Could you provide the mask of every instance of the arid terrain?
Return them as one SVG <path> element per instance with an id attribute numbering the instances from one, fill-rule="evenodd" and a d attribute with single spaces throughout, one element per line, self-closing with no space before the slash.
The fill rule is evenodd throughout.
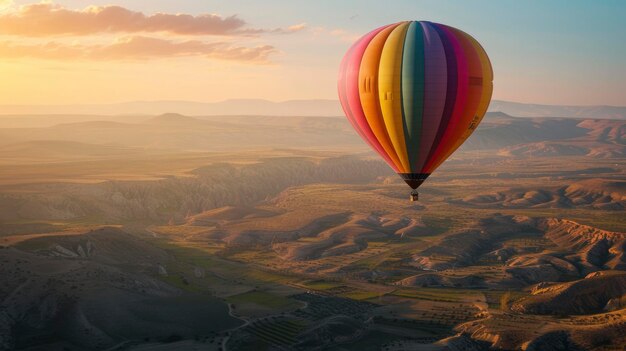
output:
<path id="1" fill-rule="evenodd" d="M 420 187 L 420 202 L 408 202 L 409 187 L 357 137 L 344 117 L 285 116 L 190 116 L 173 113 L 154 115 L 29 115 L 0 117 L 0 350 L 463 350 L 623 350 L 626 343 L 626 120 L 619 110 L 558 109 L 500 102 L 506 112 L 490 112 L 468 142 Z"/>

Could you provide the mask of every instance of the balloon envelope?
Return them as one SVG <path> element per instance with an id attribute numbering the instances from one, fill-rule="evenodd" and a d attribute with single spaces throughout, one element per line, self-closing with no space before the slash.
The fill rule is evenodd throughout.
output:
<path id="1" fill-rule="evenodd" d="M 422 21 L 407 21 L 381 27 L 363 36 L 348 50 L 341 63 L 338 84 L 339 99 L 349 121 L 357 132 L 414 190 L 473 133 L 486 112 L 491 98 L 493 75 L 488 57 L 481 45 L 469 35 L 457 29 L 445 25 Z"/>

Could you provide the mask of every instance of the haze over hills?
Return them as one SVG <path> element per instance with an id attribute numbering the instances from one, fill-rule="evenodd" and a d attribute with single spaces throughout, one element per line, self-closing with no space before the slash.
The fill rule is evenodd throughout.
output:
<path id="1" fill-rule="evenodd" d="M 88 117 L 67 123 L 61 123 L 50 126 L 0 128 L 0 153 L 18 155 L 19 151 L 36 147 L 35 141 L 42 146 L 45 141 L 71 142 L 150 149 L 194 151 L 220 151 L 259 148 L 303 147 L 312 148 L 355 148 L 366 153 L 368 149 L 355 134 L 345 118 L 292 116 L 216 116 L 192 117 L 174 113 L 155 116 L 120 118 L 113 120 L 92 120 Z M 488 112 L 475 134 L 463 146 L 462 150 L 480 150 L 485 149 L 498 150 L 500 155 L 534 156 L 591 155 L 602 158 L 620 157 L 626 154 L 626 124 L 619 120 L 601 120 L 566 118 L 516 118 L 500 112 Z M 31 143 L 27 147 L 19 143 Z M 137 133 L 137 128 L 141 129 L 142 133 Z"/>
<path id="2" fill-rule="evenodd" d="M 172 112 L 195 116 L 224 115 L 296 116 L 343 116 L 343 112 L 338 101 L 329 99 L 305 100 L 290 100 L 278 102 L 260 99 L 232 99 L 216 102 L 172 101 L 139 101 L 105 104 L 64 105 L 6 105 L 0 106 L 0 116 L 21 115 L 127 115 L 154 115 Z M 490 112 L 500 112 L 519 117 L 558 117 L 600 119 L 626 119 L 626 106 L 577 106 L 532 104 L 497 100 L 493 100 L 488 108 Z"/>

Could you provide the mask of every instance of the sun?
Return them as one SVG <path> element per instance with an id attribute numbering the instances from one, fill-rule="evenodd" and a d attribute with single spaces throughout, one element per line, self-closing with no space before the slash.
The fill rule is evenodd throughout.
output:
<path id="1" fill-rule="evenodd" d="M 13 6 L 13 0 L 0 0 L 0 12 L 6 11 L 7 10 Z"/>

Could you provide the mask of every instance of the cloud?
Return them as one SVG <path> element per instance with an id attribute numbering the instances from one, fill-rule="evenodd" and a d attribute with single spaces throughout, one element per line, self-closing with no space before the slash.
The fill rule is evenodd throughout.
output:
<path id="1" fill-rule="evenodd" d="M 303 31 L 307 24 L 301 23 L 284 28 L 266 29 L 249 28 L 244 20 L 236 16 L 225 17 L 214 14 L 202 14 L 198 15 L 158 13 L 154 14 L 146 14 L 115 5 L 99 6 L 89 6 L 82 10 L 69 9 L 47 1 L 15 7 L 12 1 L 0 0 L 0 10 L 5 6 L 6 11 L 0 11 L 0 34 L 9 38 L 0 42 L 0 58 L 32 58 L 48 60 L 142 60 L 169 57 L 201 57 L 258 63 L 267 63 L 269 56 L 277 51 L 273 46 L 261 44 L 255 47 L 245 43 L 251 38 L 263 34 L 287 34 Z M 227 41 L 209 42 L 202 40 L 184 40 L 192 36 L 212 36 L 230 36 Z M 118 34 L 123 36 L 112 42 L 106 42 Z M 235 41 L 245 41 L 239 44 Z M 53 41 L 48 38 L 56 37 Z"/>
<path id="2" fill-rule="evenodd" d="M 279 29 L 275 30 L 278 31 L 282 33 L 293 33 L 301 31 L 307 28 L 307 24 L 305 23 L 301 23 L 299 24 L 293 25 L 288 27 L 285 29 Z"/>
<path id="3" fill-rule="evenodd" d="M 196 40 L 182 41 L 173 41 L 164 39 L 139 36 L 133 36 L 119 39 L 110 44 L 100 45 L 67 44 L 52 42 L 37 44 L 18 44 L 8 41 L 0 42 L 0 58 L 32 58 L 50 60 L 140 60 L 159 58 L 199 56 L 210 58 L 257 63 L 267 63 L 268 56 L 277 51 L 274 47 L 267 45 L 252 47 L 235 46 L 231 44 L 222 42 L 208 43 Z"/>
<path id="4" fill-rule="evenodd" d="M 181 35 L 246 35 L 275 32 L 279 31 L 285 33 L 294 32 L 304 28 L 304 24 L 295 25 L 286 29 L 266 30 L 245 28 L 246 22 L 236 16 L 223 17 L 215 14 L 203 14 L 195 16 L 187 14 L 173 14 L 159 13 L 148 15 L 119 6 L 91 6 L 81 10 L 73 10 L 48 2 L 24 5 L 13 11 L 0 14 L 0 33 L 11 35 L 36 37 L 62 35 L 84 36 L 99 33 L 122 33 L 165 32 Z M 0 0 L 1 4 L 7 0 Z"/>
<path id="5" fill-rule="evenodd" d="M 353 33 L 348 31 L 344 29 L 338 28 L 315 27 L 312 30 L 313 35 L 318 36 L 325 36 L 334 38 L 339 40 L 339 41 L 351 43 L 359 39 L 362 34 Z"/>

